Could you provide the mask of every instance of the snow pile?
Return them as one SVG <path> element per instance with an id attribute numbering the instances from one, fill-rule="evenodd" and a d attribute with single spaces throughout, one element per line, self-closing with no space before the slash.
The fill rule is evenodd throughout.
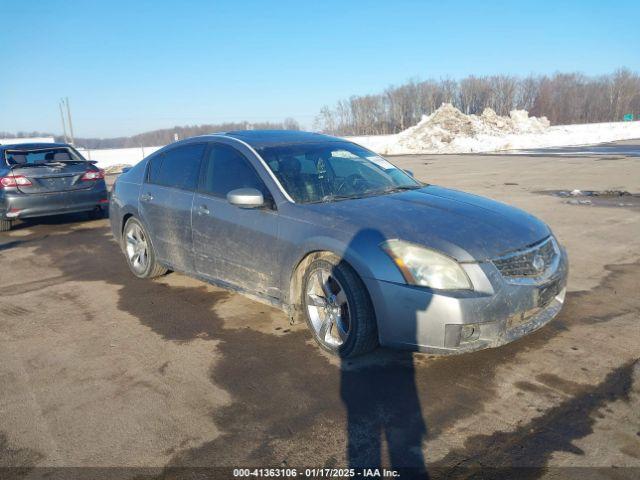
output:
<path id="1" fill-rule="evenodd" d="M 498 116 L 493 109 L 486 108 L 481 115 L 466 115 L 450 104 L 445 103 L 433 113 L 424 117 L 418 124 L 398 134 L 387 147 L 387 153 L 403 153 L 450 152 L 479 151 L 482 146 L 482 140 L 488 137 L 502 137 L 508 134 L 517 134 L 540 133 L 549 128 L 549 121 L 545 118 L 529 117 L 528 112 L 524 110 L 513 110 L 509 117 Z M 474 148 L 475 143 L 479 148 Z"/>
<path id="2" fill-rule="evenodd" d="M 526 110 L 512 110 L 510 113 L 510 119 L 514 127 L 516 133 L 536 133 L 545 131 L 550 125 L 549 120 L 545 117 L 530 117 Z M 483 116 L 489 111 L 494 115 L 497 116 L 493 110 L 489 109 L 485 109 Z"/>
<path id="3" fill-rule="evenodd" d="M 109 173 L 119 173 L 123 167 L 134 165 L 147 156 L 161 148 L 160 145 L 155 147 L 126 148 L 116 149 L 88 149 L 78 148 L 78 150 L 86 159 L 96 161 L 98 166 Z"/>
<path id="4" fill-rule="evenodd" d="M 104 166 L 103 170 L 104 170 L 105 174 L 114 174 L 121 173 L 124 168 L 130 167 L 133 165 L 127 164 L 116 164 L 112 165 Z"/>
<path id="5" fill-rule="evenodd" d="M 430 115 L 424 116 L 418 124 L 394 135 L 351 137 L 347 138 L 380 154 L 415 154 L 493 152 L 595 144 L 620 140 L 640 138 L 640 122 L 615 122 L 592 124 L 549 126 L 549 121 L 544 117 L 530 117 L 526 110 L 513 110 L 508 117 L 497 115 L 492 109 L 485 109 L 481 115 L 466 115 L 448 103 L 443 105 Z"/>
<path id="6" fill-rule="evenodd" d="M 549 121 L 544 117 L 530 117 L 526 110 L 512 110 L 509 116 L 499 116 L 492 109 L 486 108 L 481 115 L 467 115 L 449 104 L 444 104 L 430 115 L 424 116 L 418 124 L 398 134 L 388 135 L 345 137 L 350 140 L 380 154 L 419 154 L 500 152 L 517 150 L 521 153 L 542 148 L 588 145 L 630 139 L 640 139 L 640 121 L 571 125 L 549 126 Z M 97 161 L 98 166 L 113 172 L 120 172 L 123 166 L 133 165 L 162 147 L 150 147 L 95 150 L 78 149 L 86 158 Z"/>

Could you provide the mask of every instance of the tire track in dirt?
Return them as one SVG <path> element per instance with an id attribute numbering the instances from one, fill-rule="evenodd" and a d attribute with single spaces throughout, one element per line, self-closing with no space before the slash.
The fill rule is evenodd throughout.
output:
<path id="1" fill-rule="evenodd" d="M 347 417 L 345 413 L 344 382 L 359 385 L 355 400 L 362 401 L 362 411 L 372 409 L 374 418 L 383 417 L 386 425 L 403 425 L 394 435 L 422 435 L 420 421 L 413 427 L 403 419 L 415 407 L 407 403 L 406 389 L 415 388 L 421 404 L 421 412 L 428 439 L 435 438 L 455 422 L 480 411 L 495 398 L 497 390 L 494 380 L 497 367 L 514 361 L 518 355 L 540 347 L 573 325 L 607 320 L 638 309 L 638 298 L 629 294 L 637 281 L 638 264 L 607 267 L 609 272 L 598 287 L 590 291 L 568 294 L 565 308 L 559 318 L 541 330 L 521 340 L 497 349 L 460 356 L 435 359 L 385 351 L 338 366 L 330 361 L 311 344 L 308 332 L 298 331 L 278 336 L 249 329 L 228 329 L 213 310 L 215 305 L 230 298 L 231 292 L 211 292 L 207 287 L 174 287 L 157 281 L 139 280 L 129 272 L 125 261 L 106 227 L 74 232 L 73 244 L 62 235 L 52 236 L 40 245 L 37 254 L 48 255 L 67 280 L 103 281 L 120 286 L 118 308 L 129 313 L 168 341 L 187 342 L 196 338 L 216 341 L 220 355 L 211 370 L 210 381 L 228 392 L 234 402 L 211 413 L 213 421 L 224 433 L 219 437 L 198 447 L 177 451 L 169 466 L 223 465 L 345 465 Z M 562 440 L 544 447 L 536 456 L 542 463 L 547 461 L 550 448 L 563 448 L 563 439 L 573 438 L 571 430 L 556 432 Z M 512 437 L 496 435 L 492 441 L 496 449 L 507 448 Z M 574 406 L 587 414 L 596 407 L 577 398 Z M 245 314 L 260 320 L 260 307 Z M 408 452 L 403 460 L 411 466 L 415 452 Z M 472 454 L 477 448 L 470 444 L 465 450 Z"/>
<path id="2" fill-rule="evenodd" d="M 609 403 L 620 400 L 627 401 L 632 388 L 634 371 L 640 360 L 634 360 L 626 363 L 610 372 L 602 382 L 596 386 L 584 385 L 569 385 L 575 395 L 511 432 L 497 432 L 487 435 L 477 435 L 470 438 L 465 442 L 464 449 L 452 451 L 441 461 L 431 465 L 433 470 L 448 478 L 467 478 L 479 475 L 482 469 L 501 467 L 491 478 L 511 478 L 532 479 L 541 477 L 546 471 L 545 466 L 554 452 L 566 451 L 579 455 L 585 455 L 583 451 L 571 443 L 592 433 L 596 414 Z"/>
<path id="3" fill-rule="evenodd" d="M 0 478 L 8 480 L 23 478 L 29 474 L 33 469 L 45 456 L 41 453 L 35 450 L 28 448 L 21 448 L 10 445 L 6 432 L 0 432 Z"/>

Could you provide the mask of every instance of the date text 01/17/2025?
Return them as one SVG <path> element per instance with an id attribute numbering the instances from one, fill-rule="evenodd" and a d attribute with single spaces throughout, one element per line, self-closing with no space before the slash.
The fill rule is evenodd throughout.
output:
<path id="1" fill-rule="evenodd" d="M 395 478 L 400 478 L 400 473 L 395 470 L 380 468 L 363 468 L 359 469 L 349 468 L 307 468 L 303 469 L 289 468 L 237 468 L 232 471 L 235 478 L 305 478 L 326 478 L 330 479 L 335 478 Z"/>

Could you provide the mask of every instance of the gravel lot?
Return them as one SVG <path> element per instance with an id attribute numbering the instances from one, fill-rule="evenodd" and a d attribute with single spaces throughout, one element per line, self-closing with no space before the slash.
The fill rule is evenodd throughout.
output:
<path id="1" fill-rule="evenodd" d="M 14 476 L 38 476 L 44 467 L 292 466 L 346 467 L 349 436 L 360 463 L 369 464 L 382 454 L 382 462 L 419 466 L 423 458 L 432 474 L 464 474 L 473 467 L 621 467 L 598 474 L 637 479 L 640 469 L 640 208 L 568 204 L 566 199 L 537 193 L 548 190 L 623 190 L 640 193 L 640 160 L 632 156 L 609 154 L 597 156 L 560 156 L 454 155 L 397 157 L 395 162 L 425 181 L 484 195 L 528 210 L 548 223 L 568 249 L 571 270 L 567 302 L 559 318 L 533 335 L 504 347 L 455 357 L 440 357 L 385 351 L 344 364 L 320 352 L 303 326 L 290 326 L 282 312 L 173 272 L 152 282 L 133 278 L 110 233 L 107 220 L 88 221 L 79 215 L 23 223 L 0 239 L 0 466 L 22 468 L 3 471 Z M 532 478 L 558 475 L 585 478 L 585 469 L 521 470 L 518 476 Z M 118 479 L 142 475 L 141 470 L 118 471 Z"/>

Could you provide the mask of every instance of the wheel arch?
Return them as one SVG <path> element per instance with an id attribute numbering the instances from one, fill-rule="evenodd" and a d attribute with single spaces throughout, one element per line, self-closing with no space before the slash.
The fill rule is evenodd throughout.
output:
<path id="1" fill-rule="evenodd" d="M 367 294 L 371 301 L 371 293 L 368 288 L 364 278 L 370 274 L 369 269 L 351 255 L 347 255 L 347 252 L 340 254 L 333 249 L 321 248 L 309 250 L 302 254 L 294 264 L 290 275 L 287 292 L 288 296 L 286 303 L 289 316 L 292 322 L 297 323 L 305 320 L 300 316 L 304 313 L 299 307 L 298 299 L 300 298 L 304 274 L 309 265 L 318 258 L 332 258 L 335 260 L 344 262 L 351 267 L 361 280 Z"/>
<path id="2" fill-rule="evenodd" d="M 123 215 L 120 228 L 120 232 L 121 236 L 124 232 L 124 229 L 126 224 L 129 219 L 129 218 L 134 217 L 134 214 L 130 212 L 128 212 Z"/>
<path id="3" fill-rule="evenodd" d="M 143 227 L 146 233 L 147 239 L 151 247 L 154 248 L 154 240 L 151 234 L 151 230 L 149 228 L 147 224 L 138 212 L 132 209 L 128 209 L 122 216 L 122 219 L 119 234 L 120 232 L 120 237 L 119 241 L 121 248 L 124 252 L 124 229 L 128 220 L 133 218 L 140 223 Z"/>
<path id="4" fill-rule="evenodd" d="M 123 248 L 124 229 L 127 222 L 130 218 L 134 217 L 140 220 L 138 213 L 134 208 L 130 207 L 124 207 L 118 212 L 117 217 L 114 211 L 112 216 L 110 211 L 110 216 L 112 232 L 122 250 Z"/>

